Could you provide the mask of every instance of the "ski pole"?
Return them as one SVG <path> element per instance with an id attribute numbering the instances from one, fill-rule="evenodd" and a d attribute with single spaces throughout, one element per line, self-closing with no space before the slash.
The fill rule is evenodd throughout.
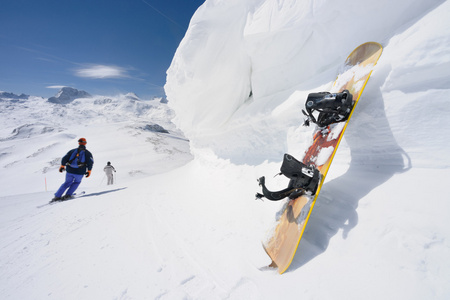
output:
<path id="1" fill-rule="evenodd" d="M 103 178 L 102 179 L 100 184 L 98 185 L 101 186 L 103 182 L 103 180 L 104 180 L 106 175 L 104 174 Z"/>

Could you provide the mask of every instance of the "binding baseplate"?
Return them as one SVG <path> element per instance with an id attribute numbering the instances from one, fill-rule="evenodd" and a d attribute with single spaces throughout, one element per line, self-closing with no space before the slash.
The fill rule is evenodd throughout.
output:
<path id="1" fill-rule="evenodd" d="M 309 94 L 305 104 L 306 111 L 302 110 L 303 113 L 307 118 L 304 123 L 305 126 L 309 126 L 310 122 L 316 123 L 318 127 L 325 127 L 331 124 L 347 120 L 353 107 L 353 95 L 347 90 L 343 90 L 342 92 L 338 93 L 321 92 L 317 93 L 311 93 Z"/>
<path id="2" fill-rule="evenodd" d="M 294 199 L 305 193 L 315 194 L 321 177 L 319 170 L 312 165 L 308 166 L 299 161 L 289 154 L 285 154 L 284 156 L 282 165 L 279 172 L 290 179 L 288 187 L 279 191 L 271 191 L 266 188 L 265 183 L 265 178 L 264 176 L 258 179 L 259 184 L 262 188 L 263 194 L 257 193 L 255 198 L 259 199 L 266 198 L 273 201 L 278 201 L 288 197 Z"/>

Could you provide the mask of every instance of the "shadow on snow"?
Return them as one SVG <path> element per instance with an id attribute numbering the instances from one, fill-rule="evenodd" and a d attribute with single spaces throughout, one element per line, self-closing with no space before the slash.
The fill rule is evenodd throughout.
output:
<path id="1" fill-rule="evenodd" d="M 406 172 L 411 168 L 411 162 L 407 153 L 397 144 L 386 117 L 383 98 L 380 90 L 374 91 L 366 90 L 362 100 L 355 109 L 355 117 L 351 119 L 344 137 L 351 151 L 351 159 L 350 166 L 346 173 L 324 184 L 318 198 L 290 269 L 292 271 L 304 265 L 326 250 L 332 237 L 341 230 L 344 240 L 350 232 L 358 223 L 357 208 L 360 200 L 374 189 L 390 179 L 394 174 Z M 376 82 L 371 86 L 378 86 L 382 85 Z M 385 76 L 377 76 L 382 80 Z M 386 73 L 390 70 L 382 70 Z"/>

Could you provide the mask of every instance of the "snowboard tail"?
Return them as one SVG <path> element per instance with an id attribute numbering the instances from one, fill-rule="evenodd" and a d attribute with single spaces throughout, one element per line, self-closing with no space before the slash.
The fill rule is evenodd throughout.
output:
<path id="1" fill-rule="evenodd" d="M 344 67 L 335 80 L 330 93 L 339 93 L 347 90 L 352 96 L 352 106 L 344 119 L 335 122 L 317 123 L 313 136 L 313 142 L 306 151 L 302 161 L 302 165 L 312 166 L 321 173 L 314 193 L 300 193 L 298 197 L 289 200 L 278 222 L 272 235 L 267 242 L 263 243 L 263 247 L 272 260 L 271 267 L 277 268 L 280 274 L 284 273 L 289 267 L 292 262 L 316 201 L 328 171 L 353 112 L 369 79 L 374 67 L 382 53 L 382 46 L 375 42 L 368 42 L 359 46 L 347 57 Z"/>

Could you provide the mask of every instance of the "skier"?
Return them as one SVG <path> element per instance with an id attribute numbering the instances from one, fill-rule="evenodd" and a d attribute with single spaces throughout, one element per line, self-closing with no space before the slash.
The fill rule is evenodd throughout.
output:
<path id="1" fill-rule="evenodd" d="M 78 139 L 79 147 L 71 150 L 62 158 L 61 165 L 59 169 L 61 173 L 65 170 L 67 171 L 66 176 L 65 182 L 59 188 L 51 202 L 65 200 L 70 199 L 80 184 L 84 175 L 89 178 L 94 163 L 92 154 L 86 149 L 87 142 L 85 138 Z M 66 194 L 62 196 L 66 190 L 67 190 Z"/>
<path id="2" fill-rule="evenodd" d="M 107 164 L 104 168 L 104 172 L 106 173 L 107 179 L 107 185 L 112 185 L 113 183 L 113 172 L 116 172 L 115 168 L 111 165 L 111 162 L 107 162 Z"/>

